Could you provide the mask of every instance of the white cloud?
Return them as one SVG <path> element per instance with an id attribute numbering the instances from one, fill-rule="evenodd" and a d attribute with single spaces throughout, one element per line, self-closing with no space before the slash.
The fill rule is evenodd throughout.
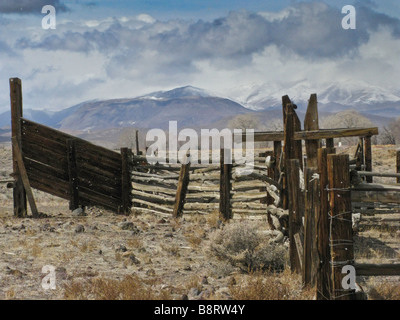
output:
<path id="1" fill-rule="evenodd" d="M 294 90 L 305 84 L 317 92 L 334 81 L 361 81 L 384 87 L 396 87 L 399 71 L 400 37 L 397 32 L 400 27 L 400 21 L 367 9 L 361 14 L 371 20 L 360 22 L 357 32 L 341 30 L 341 11 L 320 3 L 299 3 L 278 13 L 266 13 L 232 12 L 226 17 L 212 21 L 198 21 L 180 20 L 158 21 L 146 14 L 99 20 L 60 20 L 56 30 L 50 32 L 33 25 L 32 19 L 7 22 L 12 34 L 0 29 L 0 68 L 4 77 L 21 77 L 23 81 L 25 107 L 60 109 L 85 100 L 125 97 L 131 97 L 157 90 L 190 84 L 226 95 L 234 94 L 238 87 L 265 84 L 264 88 L 270 95 L 281 96 L 291 86 L 298 84 Z M 9 107 L 8 84 L 3 79 L 0 88 L 0 111 Z"/>

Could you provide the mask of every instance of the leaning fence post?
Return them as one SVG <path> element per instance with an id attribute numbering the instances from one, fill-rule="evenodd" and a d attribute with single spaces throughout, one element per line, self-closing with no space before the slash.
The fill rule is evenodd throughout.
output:
<path id="1" fill-rule="evenodd" d="M 220 154 L 220 202 L 219 206 L 220 212 L 224 220 L 228 220 L 233 218 L 231 203 L 230 204 L 231 198 L 231 174 L 232 170 L 231 155 L 231 149 L 221 149 Z M 226 160 L 225 158 L 226 155 Z"/>
<path id="2" fill-rule="evenodd" d="M 29 180 L 25 167 L 23 159 L 22 154 L 18 145 L 16 137 L 12 137 L 12 141 L 14 149 L 14 151 L 17 161 L 20 174 L 28 200 L 29 203 L 31 208 L 32 214 L 34 218 L 38 218 L 39 217 L 39 213 L 35 202 L 32 190 L 30 186 Z"/>
<path id="3" fill-rule="evenodd" d="M 190 160 L 187 164 L 182 164 L 180 171 L 179 176 L 178 184 L 176 194 L 174 207 L 173 212 L 173 216 L 176 218 L 181 217 L 183 213 L 184 204 L 186 199 L 186 195 L 189 182 L 189 180 Z"/>
<path id="4" fill-rule="evenodd" d="M 73 139 L 69 139 L 66 141 L 67 147 L 67 157 L 68 169 L 69 183 L 70 197 L 69 210 L 76 210 L 79 206 L 79 201 L 78 178 L 76 160 L 76 141 Z"/>
<path id="5" fill-rule="evenodd" d="M 349 159 L 348 155 L 331 155 L 328 155 L 329 200 L 330 208 L 330 246 L 332 274 L 332 287 L 331 298 L 341 300 L 352 300 L 354 297 L 354 289 L 343 288 L 342 281 L 345 274 L 342 274 L 342 268 L 347 265 L 354 265 L 354 259 L 353 237 L 352 222 L 352 214 L 350 184 Z"/>
<path id="6" fill-rule="evenodd" d="M 131 210 L 132 205 L 131 194 L 132 191 L 131 174 L 132 150 L 128 148 L 120 148 L 121 156 L 121 185 L 122 203 L 119 214 L 129 214 Z"/>
<path id="7" fill-rule="evenodd" d="M 21 80 L 18 78 L 12 78 L 9 80 L 10 86 L 11 117 L 11 121 L 12 131 L 11 136 L 16 138 L 16 143 L 21 151 L 22 153 L 22 142 L 21 119 L 23 115 L 23 110 L 22 87 Z M 15 180 L 13 191 L 14 213 L 15 217 L 25 217 L 27 214 L 27 201 L 26 194 L 21 177 L 19 168 L 17 162 L 14 145 L 13 143 L 13 176 Z"/>

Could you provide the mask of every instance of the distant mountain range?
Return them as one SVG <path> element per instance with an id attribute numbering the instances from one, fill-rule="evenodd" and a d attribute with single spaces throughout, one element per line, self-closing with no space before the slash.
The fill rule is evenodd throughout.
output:
<path id="1" fill-rule="evenodd" d="M 385 117 L 400 117 L 400 91 L 394 92 L 390 89 L 373 86 L 363 82 L 346 81 L 332 84 L 328 87 L 314 88 L 306 81 L 300 81 L 291 85 L 285 92 L 301 109 L 305 111 L 311 93 L 318 93 L 319 110 L 332 113 L 336 113 L 344 110 L 353 109 L 361 113 Z M 274 84 L 253 84 L 255 85 L 238 87 L 233 89 L 230 95 L 236 101 L 248 108 L 254 110 L 262 110 L 273 107 L 280 108 L 281 106 L 282 89 L 278 86 Z"/>
<path id="2" fill-rule="evenodd" d="M 252 114 L 259 118 L 262 123 L 282 117 L 281 104 L 281 96 L 286 93 L 298 106 L 298 114 L 302 119 L 307 106 L 307 101 L 311 93 L 317 92 L 303 81 L 292 85 L 285 93 L 276 86 L 264 84 L 235 88 L 229 98 L 216 95 L 199 88 L 190 86 L 182 87 L 167 91 L 160 91 L 129 99 L 95 100 L 84 102 L 60 111 L 30 110 L 24 110 L 24 117 L 48 126 L 86 136 L 92 131 L 101 131 L 104 139 L 104 130 L 114 129 L 115 135 L 124 128 L 131 127 L 147 129 L 152 128 L 167 129 L 170 120 L 177 120 L 179 128 L 189 127 L 194 129 L 205 128 L 222 128 L 227 126 L 229 120 L 240 114 Z M 374 87 L 363 84 L 345 83 L 333 84 L 318 93 L 319 109 L 322 116 L 353 108 L 368 118 L 378 126 L 386 125 L 394 118 L 400 116 L 400 94 L 381 88 Z M 0 114 L 0 127 L 4 136 L 5 129 L 10 126 L 10 111 Z"/>

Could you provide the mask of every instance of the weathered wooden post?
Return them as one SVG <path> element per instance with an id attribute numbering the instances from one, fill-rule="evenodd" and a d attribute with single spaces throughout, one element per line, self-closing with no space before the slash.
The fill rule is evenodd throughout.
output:
<path id="1" fill-rule="evenodd" d="M 296 235 L 301 239 L 303 238 L 302 223 L 302 216 L 303 216 L 301 203 L 302 199 L 302 193 L 300 187 L 300 182 L 299 173 L 300 167 L 298 159 L 292 159 L 287 161 L 287 172 L 290 179 L 288 180 L 289 204 L 289 254 L 291 271 L 300 274 L 302 269 L 302 265 L 303 253 L 301 249 L 296 243 Z"/>
<path id="2" fill-rule="evenodd" d="M 361 171 L 364 163 L 364 139 L 361 137 L 359 137 L 359 142 L 357 147 L 355 156 L 356 160 L 356 169 L 357 171 Z"/>
<path id="3" fill-rule="evenodd" d="M 138 156 L 140 155 L 139 142 L 139 130 L 137 130 L 135 131 L 135 135 L 136 151 L 136 155 Z"/>
<path id="4" fill-rule="evenodd" d="M 397 168 L 396 172 L 399 173 L 400 173 L 400 151 L 397 151 L 396 156 L 396 170 Z M 400 183 L 400 178 L 397 178 L 397 183 Z"/>
<path id="5" fill-rule="evenodd" d="M 334 138 L 327 138 L 326 141 L 326 148 L 334 148 Z"/>
<path id="6" fill-rule="evenodd" d="M 283 159 L 284 167 L 288 166 L 287 165 L 287 160 L 292 159 L 298 159 L 299 161 L 300 169 L 304 170 L 303 169 L 302 140 L 295 140 L 294 137 L 295 132 L 301 131 L 301 124 L 299 119 L 294 109 L 296 107 L 292 103 L 288 96 L 283 96 L 282 101 L 284 121 L 284 138 Z M 287 173 L 285 169 L 285 174 L 282 183 L 283 187 L 282 194 L 282 203 L 284 209 L 288 209 L 287 178 L 288 180 Z"/>
<path id="7" fill-rule="evenodd" d="M 283 187 L 282 194 L 282 199 L 283 209 L 288 209 L 289 202 L 288 195 L 288 177 L 287 164 L 289 159 L 295 159 L 294 133 L 294 112 L 293 107 L 285 108 L 286 112 L 284 113 L 286 117 L 284 125 L 284 152 L 283 157 L 284 161 L 285 173 L 282 183 Z"/>
<path id="8" fill-rule="evenodd" d="M 18 78 L 12 78 L 9 80 L 10 86 L 11 117 L 11 135 L 16 138 L 16 142 L 22 154 L 21 139 L 21 119 L 23 115 L 23 109 L 22 86 L 21 80 Z M 19 169 L 15 152 L 14 143 L 13 145 L 13 176 L 15 180 L 13 191 L 14 213 L 15 217 L 26 217 L 27 213 L 27 201 L 26 194 L 21 177 Z"/>
<path id="9" fill-rule="evenodd" d="M 367 136 L 364 138 L 365 158 L 365 171 L 373 172 L 372 171 L 372 151 L 371 136 Z M 373 177 L 371 176 L 367 176 L 366 178 L 366 182 L 371 183 L 373 182 Z"/>
<path id="10" fill-rule="evenodd" d="M 131 211 L 132 204 L 131 195 L 132 190 L 131 175 L 132 151 L 131 149 L 127 148 L 120 148 L 121 158 L 121 187 L 122 201 L 121 206 L 119 212 L 121 214 L 129 215 Z"/>
<path id="11" fill-rule="evenodd" d="M 223 219 L 228 220 L 233 218 L 232 209 L 230 199 L 231 201 L 231 174 L 232 170 L 231 151 L 230 149 L 221 149 L 220 154 L 220 200 L 219 207 L 221 215 Z"/>
<path id="12" fill-rule="evenodd" d="M 274 152 L 273 150 L 275 160 L 274 171 L 274 180 L 278 182 L 280 178 L 281 170 L 281 164 L 282 146 L 282 142 L 280 141 L 274 141 Z"/>
<path id="13" fill-rule="evenodd" d="M 67 161 L 68 165 L 69 187 L 70 195 L 69 210 L 76 210 L 79 206 L 79 192 L 78 179 L 76 159 L 76 141 L 73 139 L 69 139 L 66 141 L 67 149 Z"/>
<path id="14" fill-rule="evenodd" d="M 315 223 L 317 235 L 316 234 L 317 242 L 317 254 L 318 260 L 316 282 L 316 294 L 317 300 L 331 300 L 331 272 L 330 259 L 329 228 L 330 230 L 329 213 L 328 184 L 327 157 L 329 153 L 334 153 L 334 150 L 326 148 L 320 148 L 318 151 L 318 166 L 320 197 L 320 209 L 315 218 Z"/>
<path id="15" fill-rule="evenodd" d="M 318 256 L 316 236 L 317 236 L 316 225 L 316 218 L 319 214 L 320 209 L 319 186 L 319 178 L 314 174 L 318 173 L 316 168 L 306 168 L 304 180 L 305 180 L 305 194 L 304 227 L 304 248 L 303 281 L 304 285 L 314 287 L 316 282 L 316 277 L 318 265 Z"/>
<path id="16" fill-rule="evenodd" d="M 259 191 L 267 193 L 266 194 L 265 198 L 260 199 L 260 203 L 269 205 L 274 204 L 275 199 L 267 192 L 267 188 L 265 187 L 261 187 L 260 186 Z M 268 152 L 259 153 L 259 157 L 261 158 L 260 163 L 260 165 L 265 164 L 265 160 L 268 156 L 272 158 L 274 157 L 274 153 L 271 151 L 266 151 Z M 267 170 L 267 176 L 272 179 L 274 179 L 275 173 L 275 167 L 276 163 L 273 164 L 273 165 L 268 168 L 266 168 Z"/>
<path id="17" fill-rule="evenodd" d="M 190 160 L 188 163 L 182 165 L 180 170 L 178 184 L 176 194 L 174 207 L 173 212 L 173 216 L 176 218 L 182 217 L 184 205 L 186 199 L 186 195 L 189 182 L 189 180 Z"/>
<path id="18" fill-rule="evenodd" d="M 344 276 L 342 273 L 342 268 L 347 265 L 354 265 L 354 259 L 353 237 L 352 222 L 352 214 L 350 184 L 349 159 L 349 155 L 328 155 L 328 167 L 330 218 L 330 246 L 332 274 L 332 287 L 331 298 L 339 300 L 352 300 L 354 297 L 354 289 L 344 289 L 342 285 L 342 280 Z"/>
<path id="19" fill-rule="evenodd" d="M 29 180 L 23 159 L 21 150 L 20 149 L 18 145 L 16 137 L 12 137 L 12 141 L 14 150 L 14 154 L 16 157 L 19 171 L 21 179 L 23 183 L 24 188 L 26 192 L 27 198 L 31 208 L 32 214 L 34 218 L 38 218 L 39 217 L 39 213 L 35 202 L 32 190 L 30 186 Z"/>
<path id="20" fill-rule="evenodd" d="M 304 130 L 307 131 L 319 130 L 318 109 L 317 95 L 313 93 L 310 97 L 309 102 L 304 121 Z M 320 148 L 320 140 L 306 140 L 305 143 L 307 159 L 307 167 L 317 167 L 318 163 L 318 148 Z"/>

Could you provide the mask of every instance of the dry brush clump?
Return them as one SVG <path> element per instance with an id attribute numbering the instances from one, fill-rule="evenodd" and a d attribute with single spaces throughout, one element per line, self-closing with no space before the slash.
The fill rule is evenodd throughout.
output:
<path id="1" fill-rule="evenodd" d="M 68 300 L 166 300 L 171 299 L 170 291 L 157 289 L 157 280 L 147 280 L 145 281 L 136 276 L 126 276 L 124 279 L 120 280 L 101 278 L 90 279 L 86 281 L 81 281 L 77 280 L 65 285 L 64 290 L 64 298 Z"/>
<path id="2" fill-rule="evenodd" d="M 272 242 L 268 232 L 260 230 L 260 225 L 244 221 L 238 223 L 230 223 L 223 228 L 215 231 L 210 236 L 210 253 L 219 259 L 227 261 L 234 266 L 238 267 L 244 272 L 251 272 L 257 270 L 263 270 L 280 271 L 284 269 L 288 260 L 288 250 L 286 246 Z"/>
<path id="3" fill-rule="evenodd" d="M 303 288 L 300 276 L 292 273 L 288 267 L 282 272 L 278 273 L 270 272 L 259 272 L 253 273 L 242 279 L 229 287 L 229 293 L 234 300 L 313 300 L 315 297 L 315 290 L 308 288 Z"/>

